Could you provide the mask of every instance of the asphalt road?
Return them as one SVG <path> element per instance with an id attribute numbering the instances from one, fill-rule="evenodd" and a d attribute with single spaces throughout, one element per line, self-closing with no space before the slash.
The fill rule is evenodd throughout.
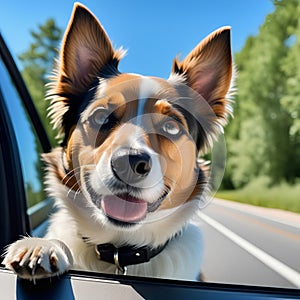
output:
<path id="1" fill-rule="evenodd" d="M 204 241 L 204 258 L 203 271 L 206 281 L 228 283 L 266 286 L 295 287 L 300 287 L 300 215 L 273 209 L 259 208 L 248 205 L 221 200 L 214 199 L 199 215 L 195 222 L 202 228 Z"/>

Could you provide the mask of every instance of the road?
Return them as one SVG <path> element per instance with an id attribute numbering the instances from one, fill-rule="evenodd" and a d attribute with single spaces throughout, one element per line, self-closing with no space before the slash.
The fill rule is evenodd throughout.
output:
<path id="1" fill-rule="evenodd" d="M 204 241 L 204 258 L 203 271 L 206 281 L 239 284 L 288 287 L 300 287 L 300 215 L 273 209 L 261 208 L 243 204 L 227 201 L 214 199 L 199 215 L 194 222 L 202 228 Z"/>

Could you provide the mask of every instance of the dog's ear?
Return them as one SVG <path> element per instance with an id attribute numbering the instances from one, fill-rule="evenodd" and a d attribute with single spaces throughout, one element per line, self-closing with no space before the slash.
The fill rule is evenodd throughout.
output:
<path id="1" fill-rule="evenodd" d="M 103 72 L 117 72 L 117 66 L 122 55 L 120 51 L 114 51 L 111 43 L 105 31 L 94 15 L 89 10 L 79 3 L 75 3 L 72 15 L 63 39 L 60 61 L 60 83 L 69 89 L 73 90 L 77 93 L 80 92 L 90 86 L 93 81 Z"/>
<path id="2" fill-rule="evenodd" d="M 83 103 L 84 96 L 95 82 L 96 84 L 99 77 L 110 77 L 118 74 L 118 64 L 120 60 L 125 53 L 122 49 L 115 51 L 105 31 L 94 15 L 85 7 L 79 3 L 75 3 L 71 18 L 63 38 L 60 56 L 52 77 L 52 81 L 48 86 L 48 90 L 47 97 L 51 102 L 49 113 L 54 129 L 60 129 L 60 136 L 64 134 L 66 140 L 72 128 L 78 120 L 79 113 L 78 108 L 83 107 Z"/>
<path id="3" fill-rule="evenodd" d="M 172 69 L 172 73 L 182 76 L 187 84 L 204 98 L 209 104 L 218 118 L 226 119 L 226 116 L 228 112 L 228 106 L 225 98 L 229 91 L 231 83 L 233 67 L 232 62 L 230 40 L 230 27 L 224 27 L 212 33 L 196 46 L 187 56 L 183 61 L 174 60 Z"/>

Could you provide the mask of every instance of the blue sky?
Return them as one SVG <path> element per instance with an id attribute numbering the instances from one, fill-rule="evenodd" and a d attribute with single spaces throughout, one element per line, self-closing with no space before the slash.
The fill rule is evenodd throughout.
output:
<path id="1" fill-rule="evenodd" d="M 218 0 L 170 1 L 156 0 L 146 1 L 138 0 L 128 1 L 116 0 L 112 1 L 94 0 L 85 0 L 81 2 L 91 9 L 105 28 L 116 47 L 122 46 L 129 51 L 121 63 L 120 68 L 122 72 L 131 72 L 164 77 L 168 77 L 173 59 L 178 53 L 182 58 L 190 52 L 207 34 L 221 26 L 228 25 L 232 26 L 232 46 L 234 52 L 240 51 L 247 37 L 258 33 L 259 26 L 263 23 L 267 14 L 273 12 L 273 3 L 269 0 Z M 15 55 L 24 52 L 31 41 L 29 31 L 37 28 L 37 24 L 43 24 L 47 18 L 53 17 L 59 26 L 64 29 L 67 25 L 73 6 L 74 1 L 66 0 L 56 0 L 46 1 L 31 0 L 15 1 L 11 0 L 1 2 L 0 19 L 0 29 L 10 48 Z"/>

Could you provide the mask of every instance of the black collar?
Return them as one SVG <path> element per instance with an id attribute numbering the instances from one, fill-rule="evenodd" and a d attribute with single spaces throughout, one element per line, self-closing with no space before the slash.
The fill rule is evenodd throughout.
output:
<path id="1" fill-rule="evenodd" d="M 127 270 L 127 266 L 139 264 L 143 263 L 148 262 L 154 257 L 163 251 L 169 242 L 169 239 L 166 243 L 156 248 L 149 246 L 144 246 L 140 247 L 132 246 L 128 245 L 120 247 L 119 248 L 110 243 L 107 243 L 95 245 L 95 251 L 98 259 L 112 264 L 116 265 L 116 273 L 120 272 L 125 275 Z M 88 237 L 82 237 L 82 240 L 86 243 L 90 244 Z"/>
<path id="2" fill-rule="evenodd" d="M 165 244 L 155 248 L 148 246 L 139 247 L 139 248 L 132 246 L 124 246 L 117 248 L 112 244 L 108 243 L 96 245 L 95 249 L 98 259 L 110 263 L 115 264 L 118 270 L 125 274 L 126 274 L 126 267 L 130 265 L 134 265 L 149 262 L 151 258 L 152 258 L 161 253 L 168 243 L 168 240 Z"/>

